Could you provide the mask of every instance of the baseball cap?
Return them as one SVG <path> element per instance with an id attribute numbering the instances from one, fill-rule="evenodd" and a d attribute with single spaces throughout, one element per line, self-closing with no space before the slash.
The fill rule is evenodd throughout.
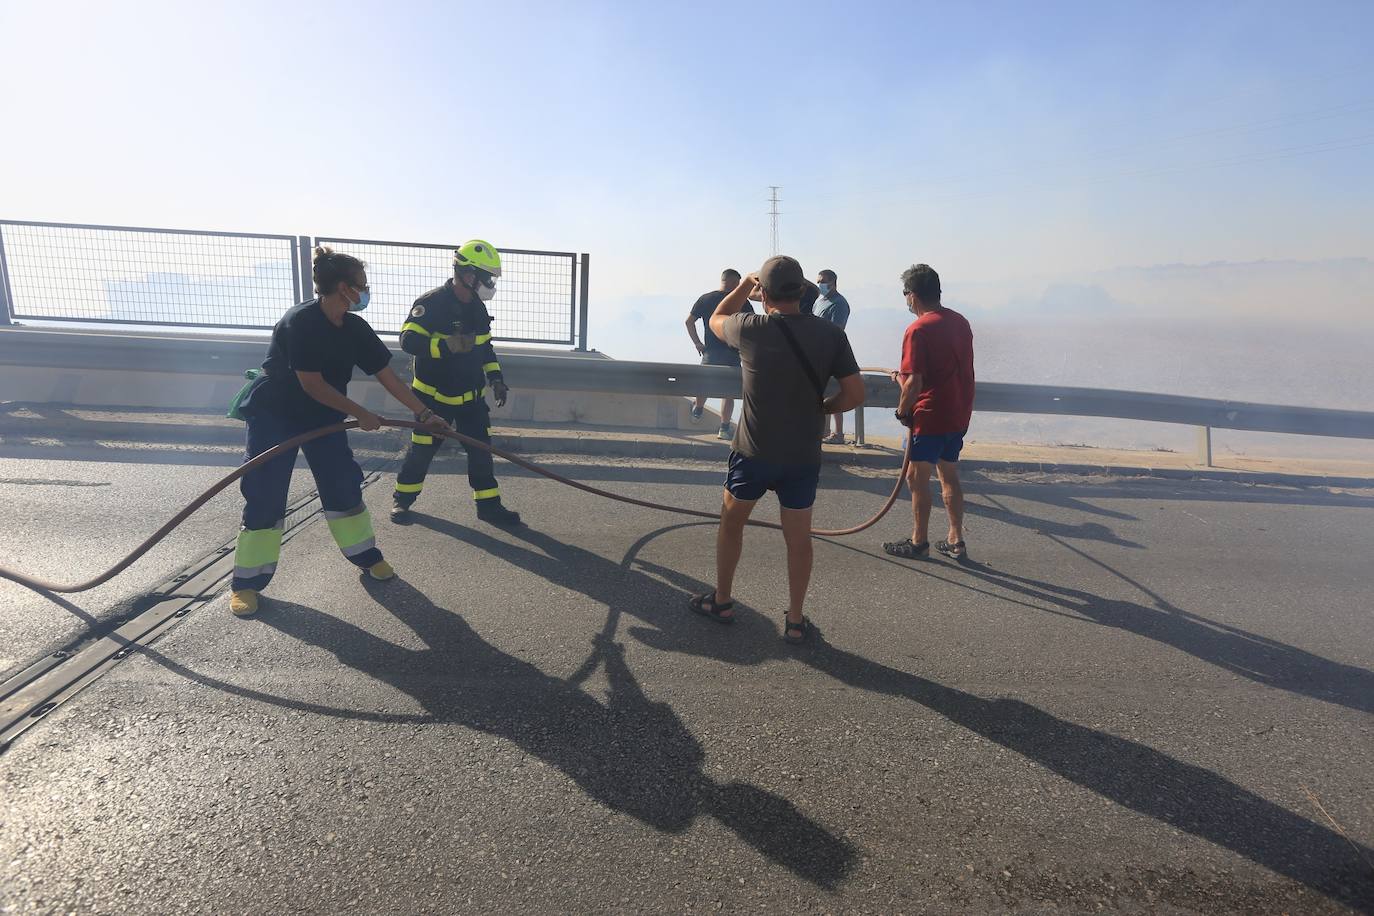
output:
<path id="1" fill-rule="evenodd" d="M 760 284 L 770 297 L 786 301 L 800 297 L 805 281 L 803 269 L 797 260 L 788 256 L 774 256 L 766 261 L 759 273 Z"/>

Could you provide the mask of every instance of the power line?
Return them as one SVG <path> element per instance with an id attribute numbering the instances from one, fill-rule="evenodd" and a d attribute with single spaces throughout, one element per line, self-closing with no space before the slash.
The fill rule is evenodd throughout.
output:
<path id="1" fill-rule="evenodd" d="M 771 227 L 771 239 L 770 254 L 776 256 L 779 252 L 779 219 L 780 213 L 777 207 L 780 200 L 778 196 L 779 186 L 769 186 L 771 192 L 770 201 L 771 207 L 769 212 Z"/>

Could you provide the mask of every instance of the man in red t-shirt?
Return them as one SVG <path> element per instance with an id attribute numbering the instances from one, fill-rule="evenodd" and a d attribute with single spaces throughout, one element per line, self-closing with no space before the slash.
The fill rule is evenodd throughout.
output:
<path id="1" fill-rule="evenodd" d="M 968 557 L 963 535 L 964 500 L 957 463 L 970 422 L 975 392 L 973 337 L 969 322 L 960 314 L 942 306 L 940 281 L 935 269 L 920 263 L 902 273 L 903 291 L 909 310 L 918 316 L 904 334 L 901 368 L 892 377 L 902 388 L 896 417 L 911 430 L 908 445 L 911 463 L 907 481 L 912 494 L 914 526 L 910 539 L 883 544 L 887 554 L 910 558 L 929 555 L 928 526 L 932 500 L 929 483 L 933 468 L 937 471 L 949 520 L 948 538 L 935 546 L 943 554 L 960 561 Z"/>

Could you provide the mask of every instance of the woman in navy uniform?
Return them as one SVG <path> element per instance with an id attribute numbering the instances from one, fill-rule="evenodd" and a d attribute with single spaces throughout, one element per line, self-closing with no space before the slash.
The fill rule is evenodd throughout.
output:
<path id="1" fill-rule="evenodd" d="M 356 418 L 364 431 L 380 429 L 379 417 L 347 397 L 347 386 L 355 366 L 378 380 L 398 401 L 434 430 L 448 429 L 447 424 L 422 404 L 389 367 L 391 352 L 358 312 L 367 307 L 370 295 L 364 263 L 356 258 L 324 248 L 316 248 L 312 273 L 318 297 L 291 308 L 275 326 L 262 372 L 239 403 L 239 412 L 247 422 L 247 455 L 250 459 L 301 433 L 339 422 L 347 415 Z M 243 617 L 258 611 L 259 593 L 273 577 L 279 558 L 288 491 L 298 449 L 292 449 L 244 476 L 240 486 L 246 502 L 236 549 L 230 610 Z M 361 497 L 362 472 L 352 454 L 345 431 L 339 431 L 301 445 L 313 476 L 332 536 L 346 558 L 376 580 L 388 580 L 396 574 L 376 546 L 371 517 Z"/>

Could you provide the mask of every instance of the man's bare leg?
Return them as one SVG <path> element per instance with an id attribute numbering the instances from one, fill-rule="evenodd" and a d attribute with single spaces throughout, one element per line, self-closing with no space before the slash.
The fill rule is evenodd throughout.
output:
<path id="1" fill-rule="evenodd" d="M 963 542 L 964 496 L 957 466 L 954 462 L 939 461 L 938 472 L 942 489 L 942 495 L 949 521 L 948 541 L 952 544 Z"/>
<path id="2" fill-rule="evenodd" d="M 703 410 L 707 400 L 707 396 L 700 396 L 695 399 L 693 408 L 694 412 L 699 412 Z"/>
<path id="3" fill-rule="evenodd" d="M 834 414 L 833 424 L 830 415 L 826 417 L 823 429 L 822 439 L 829 444 L 837 444 L 842 443 L 844 431 L 843 414 Z"/>
<path id="4" fill-rule="evenodd" d="M 741 556 L 744 528 L 757 501 L 738 500 L 726 490 L 724 494 L 716 548 L 716 580 L 715 603 L 717 607 L 731 600 L 734 576 Z M 733 609 L 719 612 L 721 617 L 733 617 Z"/>
<path id="5" fill-rule="evenodd" d="M 928 527 L 932 504 L 932 497 L 930 489 L 930 481 L 933 465 L 929 463 L 912 461 L 908 473 L 907 482 L 912 498 L 914 528 L 911 539 L 913 546 L 928 542 Z"/>
<path id="6" fill-rule="evenodd" d="M 787 615 L 788 622 L 799 624 L 803 617 L 803 606 L 813 566 L 813 545 L 811 535 L 812 508 L 797 510 L 783 508 L 781 512 L 781 523 L 786 544 L 789 590 L 789 605 Z"/>
<path id="7" fill-rule="evenodd" d="M 735 398 L 722 398 L 721 416 L 722 424 L 727 424 L 731 422 L 733 414 Z"/>
<path id="8" fill-rule="evenodd" d="M 834 419 L 834 428 L 836 436 L 843 437 L 844 433 L 844 413 L 837 413 L 833 415 Z"/>

